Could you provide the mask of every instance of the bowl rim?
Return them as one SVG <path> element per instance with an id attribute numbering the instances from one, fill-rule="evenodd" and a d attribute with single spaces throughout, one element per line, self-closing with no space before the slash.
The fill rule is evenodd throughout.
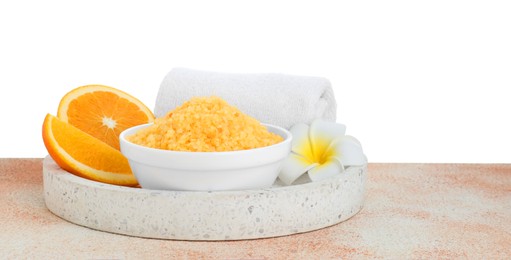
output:
<path id="1" fill-rule="evenodd" d="M 267 146 L 261 147 L 243 150 L 227 151 L 205 152 L 178 151 L 176 151 L 149 147 L 133 143 L 127 140 L 126 137 L 129 134 L 134 134 L 134 132 L 147 127 L 154 124 L 154 122 L 151 122 L 130 127 L 124 130 L 120 133 L 119 138 L 120 142 L 130 146 L 134 148 L 139 149 L 155 152 L 162 152 L 167 154 L 192 155 L 202 155 L 221 154 L 223 155 L 249 153 L 268 149 L 272 149 L 273 147 L 285 145 L 287 143 L 291 143 L 293 138 L 292 133 L 288 130 L 282 127 L 270 124 L 264 123 L 260 123 L 268 128 L 273 128 L 285 134 L 285 136 L 279 135 L 285 139 L 283 141 Z"/>

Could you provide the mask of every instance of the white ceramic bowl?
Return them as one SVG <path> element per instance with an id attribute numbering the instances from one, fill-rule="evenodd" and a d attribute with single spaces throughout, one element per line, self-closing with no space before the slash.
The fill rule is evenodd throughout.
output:
<path id="1" fill-rule="evenodd" d="M 132 170 L 142 188 L 161 190 L 184 190 L 203 191 L 238 190 L 268 188 L 273 184 L 278 176 L 283 161 L 290 153 L 292 136 L 290 132 L 280 127 L 264 124 L 268 130 L 283 137 L 284 141 L 270 146 L 247 150 L 223 152 L 182 152 L 150 148 L 132 143 L 126 140 L 126 136 L 132 135 L 140 129 L 148 127 L 151 123 L 133 127 L 125 130 L 120 135 L 120 146 L 122 154 L 127 157 Z"/>

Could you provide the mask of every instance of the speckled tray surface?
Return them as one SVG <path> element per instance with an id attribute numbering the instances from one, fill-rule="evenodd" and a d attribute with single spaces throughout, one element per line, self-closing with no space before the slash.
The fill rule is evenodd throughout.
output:
<path id="1" fill-rule="evenodd" d="M 164 239 L 193 240 L 229 240 L 250 239 L 288 235 L 315 230 L 336 224 L 348 219 L 360 211 L 363 205 L 368 166 L 350 167 L 344 173 L 320 182 L 281 186 L 277 181 L 271 189 L 211 192 L 175 191 L 162 191 L 116 186 L 88 180 L 69 173 L 61 169 L 48 155 L 43 162 L 43 178 L 45 203 L 50 211 L 62 218 L 76 224 L 99 230 L 133 236 Z"/>

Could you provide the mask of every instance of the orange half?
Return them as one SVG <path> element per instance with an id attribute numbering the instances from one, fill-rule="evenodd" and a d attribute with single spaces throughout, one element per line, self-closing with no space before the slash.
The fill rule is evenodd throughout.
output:
<path id="1" fill-rule="evenodd" d="M 119 136 L 122 131 L 133 126 L 153 122 L 154 118 L 152 111 L 139 100 L 129 94 L 118 89 L 102 85 L 88 85 L 76 88 L 67 93 L 61 100 L 58 108 L 57 117 L 106 143 L 118 150 L 120 149 Z"/>
<path id="2" fill-rule="evenodd" d="M 50 155 L 62 169 L 79 176 L 89 179 L 110 184 L 128 186 L 135 186 L 138 184 L 136 179 L 132 173 L 128 161 L 120 151 L 73 126 L 47 113 L 43 125 L 42 134 L 44 143 Z"/>

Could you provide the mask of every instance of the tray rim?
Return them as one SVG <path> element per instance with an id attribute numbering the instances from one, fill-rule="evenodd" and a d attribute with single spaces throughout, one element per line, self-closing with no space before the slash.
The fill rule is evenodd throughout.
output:
<path id="1" fill-rule="evenodd" d="M 77 183 L 85 185 L 97 185 L 103 189 L 114 191 L 149 193 L 158 192 L 179 193 L 188 194 L 186 193 L 201 194 L 221 194 L 234 195 L 237 193 L 241 193 L 252 192 L 257 193 L 269 191 L 283 191 L 308 188 L 330 182 L 336 179 L 342 178 L 344 174 L 349 174 L 356 169 L 363 167 L 367 167 L 367 161 L 365 165 L 347 167 L 343 172 L 329 178 L 318 181 L 299 184 L 291 184 L 293 185 L 271 187 L 259 189 L 228 190 L 216 191 L 203 191 L 181 190 L 171 190 L 149 189 L 140 187 L 133 187 L 110 184 L 92 180 L 79 176 L 60 168 L 62 172 L 66 173 L 66 178 L 70 178 L 71 182 L 73 180 Z M 49 159 L 53 160 L 49 154 L 43 160 L 43 167 L 45 162 Z"/>

